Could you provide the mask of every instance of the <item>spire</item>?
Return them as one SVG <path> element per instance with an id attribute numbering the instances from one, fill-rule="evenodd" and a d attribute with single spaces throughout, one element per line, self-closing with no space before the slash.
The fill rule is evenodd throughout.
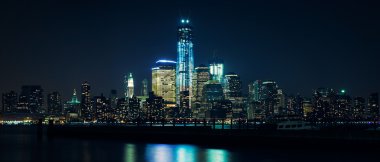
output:
<path id="1" fill-rule="evenodd" d="M 126 86 L 127 90 L 127 97 L 132 98 L 134 94 L 134 83 L 132 73 L 129 73 L 128 79 L 127 82 L 127 88 Z"/>
<path id="2" fill-rule="evenodd" d="M 68 102 L 71 104 L 79 104 L 80 102 L 77 97 L 77 93 L 75 88 L 73 91 L 73 95 L 71 101 Z"/>

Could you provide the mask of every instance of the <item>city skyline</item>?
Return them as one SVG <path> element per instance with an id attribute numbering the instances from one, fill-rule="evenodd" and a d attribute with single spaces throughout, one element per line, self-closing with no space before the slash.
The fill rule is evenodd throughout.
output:
<path id="1" fill-rule="evenodd" d="M 34 24 L 30 24 L 26 18 L 31 18 L 22 13 L 14 15 L 18 22 L 11 21 L 3 26 L 11 34 L 4 34 L 0 61 L 1 69 L 6 78 L 1 80 L 0 92 L 4 93 L 13 90 L 19 93 L 21 85 L 41 85 L 47 93 L 57 91 L 61 93 L 63 99 L 68 100 L 71 96 L 72 89 L 79 89 L 82 82 L 87 80 L 92 86 L 93 94 L 108 93 L 110 89 L 117 89 L 119 93 L 123 92 L 123 76 L 130 72 L 134 73 L 135 91 L 139 92 L 141 81 L 146 78 L 150 81 L 151 68 L 156 60 L 163 59 L 176 59 L 176 27 L 181 17 L 190 17 L 195 30 L 195 66 L 206 64 L 215 54 L 225 61 L 224 73 L 235 72 L 243 79 L 243 90 L 247 95 L 249 82 L 257 80 L 275 80 L 287 94 L 294 94 L 298 92 L 304 96 L 309 96 L 315 88 L 326 87 L 337 89 L 345 88 L 350 95 L 366 97 L 370 93 L 379 91 L 379 75 L 372 75 L 377 73 L 376 59 L 378 51 L 372 38 L 376 36 L 372 29 L 380 24 L 371 21 L 373 11 L 368 2 L 354 4 L 346 3 L 340 4 L 336 2 L 331 5 L 344 5 L 346 9 L 336 13 L 330 8 L 326 8 L 328 13 L 335 13 L 333 18 L 321 19 L 326 18 L 323 14 L 319 16 L 305 11 L 310 4 L 305 2 L 294 6 L 284 5 L 305 14 L 311 20 L 317 20 L 315 24 L 309 25 L 302 22 L 286 24 L 273 16 L 279 16 L 279 12 L 275 12 L 271 15 L 262 14 L 277 8 L 285 14 L 281 17 L 287 20 L 296 21 L 291 16 L 298 18 L 305 18 L 289 11 L 284 7 L 280 7 L 276 5 L 256 2 L 252 3 L 244 2 L 230 5 L 243 10 L 230 15 L 223 11 L 228 11 L 228 2 L 216 3 L 212 1 L 207 3 L 195 2 L 182 10 L 191 12 L 191 14 L 178 14 L 178 6 L 189 3 L 180 1 L 172 4 L 167 2 L 159 5 L 168 5 L 168 12 L 162 12 L 163 16 L 158 23 L 152 20 L 156 16 L 148 17 L 144 15 L 131 26 L 120 21 L 120 16 L 127 13 L 116 7 L 116 11 L 121 13 L 109 15 L 104 12 L 100 14 L 93 14 L 93 10 L 101 6 L 102 2 L 96 2 L 87 9 L 78 4 L 77 14 L 89 19 L 87 23 L 94 23 L 94 19 L 104 16 L 117 19 L 110 20 L 112 25 L 105 27 L 95 23 L 93 28 L 83 23 L 76 27 L 62 30 L 71 36 L 77 32 L 89 29 L 96 30 L 91 32 L 84 32 L 79 36 L 80 44 L 66 43 L 45 34 L 41 34 L 41 39 L 37 39 L 43 42 L 52 38 L 52 47 L 33 46 L 31 40 L 36 39 L 35 35 L 42 32 L 41 25 L 45 22 L 52 28 L 46 32 L 65 40 L 70 38 L 53 33 L 68 25 L 73 25 L 78 18 L 74 19 L 72 15 L 61 15 L 73 7 L 69 4 L 48 4 L 59 9 L 55 12 L 46 9 L 40 12 L 52 12 L 56 19 L 42 14 L 36 11 L 31 11 L 32 18 L 39 20 Z M 343 25 L 349 22 L 347 18 L 336 22 L 334 21 L 346 15 L 357 15 L 352 20 L 357 28 L 350 27 L 350 30 L 360 30 L 361 37 L 354 41 L 358 36 L 351 32 L 343 37 L 344 31 L 339 31 Z M 148 37 L 139 37 L 129 33 L 136 30 L 136 34 L 143 34 L 144 29 L 139 29 L 146 23 L 153 27 L 155 32 L 161 32 Z M 20 32 L 25 34 L 24 44 L 18 45 L 22 37 L 14 34 L 15 30 L 10 28 L 18 23 L 36 27 L 29 30 L 20 26 Z M 102 41 L 107 37 L 96 35 L 91 39 L 90 34 L 105 33 L 110 35 L 121 34 L 125 36 L 112 38 L 113 46 Z M 258 3 L 269 11 L 257 10 L 258 14 L 246 8 L 244 4 L 252 7 Z M 25 6 L 11 3 L 3 6 L 13 6 L 15 11 L 3 10 L 2 12 L 10 13 L 22 10 Z M 129 41 L 130 36 L 137 39 L 137 43 L 147 42 L 149 47 L 144 49 L 140 46 Z M 272 32 L 281 34 L 265 38 L 258 32 Z M 299 29 L 300 34 L 296 34 L 290 27 L 298 25 L 303 25 L 304 29 Z M 219 18 L 204 11 L 205 7 L 220 14 Z M 309 47 L 313 41 L 324 50 L 315 53 L 315 46 Z M 129 6 L 142 6 L 140 2 L 121 4 Z M 274 28 L 275 23 L 285 25 L 284 29 Z M 244 16 L 243 12 L 248 12 L 256 16 L 256 18 Z M 338 40 L 323 40 L 327 34 Z M 118 29 L 111 33 L 104 31 L 110 27 Z M 295 34 L 296 39 L 287 36 L 284 32 Z M 61 28 L 53 23 L 58 22 L 64 23 Z M 239 30 L 250 31 L 245 34 L 239 34 Z M 318 31 L 321 37 L 312 34 L 313 31 Z M 250 35 L 256 35 L 251 41 L 247 41 Z M 267 23 L 264 18 L 268 20 L 277 20 L 272 23 Z M 156 45 L 152 44 L 157 40 L 164 40 Z M 37 64 L 29 63 L 28 59 L 33 59 Z M 308 44 L 297 44 L 304 39 Z M 98 52 L 94 50 L 101 47 L 106 48 Z M 243 47 L 251 43 L 254 48 Z M 105 9 L 112 9 L 116 6 L 110 5 Z M 320 69 L 311 68 L 320 64 Z M 263 29 L 263 26 L 272 27 L 271 29 Z M 118 30 L 125 26 L 129 27 L 124 30 Z M 357 6 L 359 10 L 354 10 L 352 6 Z M 311 36 L 300 39 L 302 35 Z M 327 28 L 327 24 L 331 24 L 331 29 Z M 147 56 L 143 60 L 139 55 Z M 133 44 L 137 46 L 132 48 L 129 44 Z M 319 3 L 314 5 L 323 8 Z M 282 42 L 286 40 L 296 43 Z M 322 28 L 314 28 L 313 25 L 318 26 Z M 337 46 L 331 46 L 334 41 Z M 231 39 L 217 39 L 218 37 Z M 11 71 L 8 67 L 15 67 Z M 82 65 L 88 68 L 83 70 Z M 49 69 L 54 70 L 53 74 Z M 358 19 L 364 17 L 368 19 Z M 256 30 L 246 30 L 251 28 Z M 247 57 L 251 59 L 241 59 Z M 44 6 L 35 6 L 39 8 Z"/>
<path id="2" fill-rule="evenodd" d="M 271 121 L 289 119 L 300 119 L 310 121 L 352 121 L 377 119 L 380 114 L 378 93 L 370 93 L 367 100 L 360 96 L 351 96 L 346 89 L 335 89 L 327 87 L 320 87 L 315 89 L 311 97 L 294 94 L 287 94 L 275 80 L 258 80 L 248 83 L 248 95 L 243 95 L 243 85 L 240 75 L 233 72 L 224 73 L 225 65 L 224 60 L 214 55 L 208 66 L 202 64 L 194 67 L 193 42 L 193 29 L 189 19 L 180 19 L 178 27 L 177 52 L 177 61 L 158 59 L 152 70 L 151 90 L 148 96 L 148 82 L 146 78 L 141 81 L 140 94 L 135 93 L 135 81 L 131 72 L 125 76 L 122 84 L 124 89 L 122 97 L 118 96 L 117 90 L 111 89 L 109 95 L 101 93 L 100 96 L 91 92 L 91 84 L 85 81 L 81 84 L 81 97 L 79 101 L 76 90 L 74 87 L 71 100 L 64 102 L 59 92 L 48 93 L 45 103 L 44 90 L 40 85 L 22 85 L 20 96 L 14 91 L 2 94 L 2 114 L 16 114 L 25 115 L 29 114 L 50 115 L 63 118 L 55 118 L 58 122 L 62 119 L 66 122 L 124 123 L 133 120 L 154 120 L 176 118 L 188 119 L 193 118 L 216 118 L 221 119 L 234 118 L 252 120 Z"/>
<path id="3" fill-rule="evenodd" d="M 0 0 L 0 103 L 0 161 L 149 161 L 153 162 L 172 161 L 213 161 L 217 162 L 274 161 L 376 161 L 380 144 L 380 9 L 380 3 L 368 0 L 319 0 L 315 1 L 253 0 L 184 0 L 168 1 L 146 0 L 65 0 L 61 1 L 41 0 Z"/>

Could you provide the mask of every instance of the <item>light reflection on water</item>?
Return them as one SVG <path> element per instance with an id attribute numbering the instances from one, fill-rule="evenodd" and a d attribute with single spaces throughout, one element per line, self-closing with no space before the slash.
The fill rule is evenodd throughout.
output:
<path id="1" fill-rule="evenodd" d="M 232 162 L 259 161 L 271 161 L 275 162 L 288 161 L 299 161 L 299 159 L 306 159 L 311 162 L 332 161 L 336 159 L 347 162 L 366 161 L 375 161 L 379 159 L 376 150 L 370 151 L 356 151 L 363 149 L 344 150 L 331 152 L 330 150 L 319 150 L 303 148 L 291 148 L 287 149 L 271 148 L 266 147 L 262 148 L 252 147 L 254 148 L 238 148 L 230 147 L 227 149 L 218 149 L 193 145 L 173 144 L 155 144 L 133 143 L 126 143 L 125 141 L 113 140 L 93 140 L 65 138 L 41 138 L 36 136 L 31 128 L 2 128 L 0 131 L 0 162 L 11 161 L 28 161 L 32 162 L 51 161 L 84 162 L 102 162 L 106 161 L 115 162 L 142 162 L 146 161 L 153 162 Z M 19 133 L 21 129 L 24 133 Z"/>
<path id="2" fill-rule="evenodd" d="M 228 162 L 229 157 L 229 153 L 225 150 L 221 149 L 208 149 L 206 150 L 207 156 L 207 161 L 210 162 Z"/>
<path id="3" fill-rule="evenodd" d="M 124 162 L 135 162 L 137 158 L 136 155 L 136 146 L 133 144 L 126 144 L 124 147 Z"/>
<path id="4" fill-rule="evenodd" d="M 145 146 L 144 150 L 138 150 L 145 152 L 145 160 L 149 162 L 196 162 L 200 161 L 215 162 L 229 162 L 229 154 L 227 150 L 221 149 L 203 149 L 193 145 L 180 145 L 158 144 L 149 144 Z M 142 157 L 136 157 L 136 155 L 141 155 L 142 153 L 137 151 L 136 145 L 132 144 L 126 144 L 124 147 L 124 162 L 134 162 L 138 161 L 142 159 Z"/>

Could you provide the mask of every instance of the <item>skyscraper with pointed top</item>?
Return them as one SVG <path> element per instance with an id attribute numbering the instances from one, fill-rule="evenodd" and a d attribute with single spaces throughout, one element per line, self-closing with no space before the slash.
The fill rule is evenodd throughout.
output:
<path id="1" fill-rule="evenodd" d="M 132 73 L 129 73 L 129 75 L 127 81 L 127 87 L 126 85 L 127 90 L 126 93 L 127 91 L 126 96 L 128 98 L 132 98 L 134 95 L 134 83 Z"/>
<path id="2" fill-rule="evenodd" d="M 182 19 L 178 28 L 178 33 L 177 52 L 176 75 L 176 101 L 179 106 L 183 110 L 187 111 L 191 109 L 192 91 L 192 77 L 194 66 L 193 50 L 192 33 L 192 28 L 188 19 Z"/>
<path id="3" fill-rule="evenodd" d="M 73 91 L 73 94 L 71 100 L 67 102 L 67 107 L 65 108 L 65 112 L 70 114 L 71 112 L 71 114 L 76 113 L 74 114 L 80 115 L 80 102 L 77 97 L 77 93 L 75 88 Z M 76 117 L 77 119 L 77 116 Z"/>

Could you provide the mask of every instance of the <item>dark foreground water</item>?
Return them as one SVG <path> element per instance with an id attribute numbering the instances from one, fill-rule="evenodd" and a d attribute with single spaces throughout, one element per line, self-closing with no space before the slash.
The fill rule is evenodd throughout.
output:
<path id="1" fill-rule="evenodd" d="M 253 161 L 275 162 L 282 161 L 342 161 L 346 162 L 367 161 L 378 161 L 380 158 L 378 151 L 380 149 L 375 147 L 373 151 L 361 151 L 369 149 L 359 148 L 352 150 L 334 150 L 321 148 L 311 149 L 289 147 L 289 149 L 270 147 L 248 147 L 240 148 L 238 142 L 235 146 L 223 147 L 206 146 L 207 144 L 200 146 L 188 144 L 132 143 L 124 141 L 108 139 L 93 139 L 89 140 L 66 138 L 52 138 L 40 137 L 33 133 L 26 131 L 14 131 L 2 130 L 0 133 L 0 162 L 7 161 L 33 161 L 37 162 L 44 161 L 73 161 L 94 162 L 98 161 L 121 162 L 138 162 L 142 161 L 155 162 L 195 162 L 199 161 L 204 162 L 230 162 Z"/>

